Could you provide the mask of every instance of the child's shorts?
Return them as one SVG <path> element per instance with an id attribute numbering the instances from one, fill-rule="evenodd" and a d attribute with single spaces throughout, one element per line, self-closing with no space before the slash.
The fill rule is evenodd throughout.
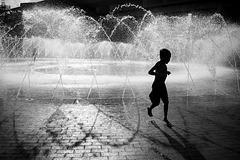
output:
<path id="1" fill-rule="evenodd" d="M 165 87 L 157 88 L 152 88 L 152 90 L 150 94 L 149 93 L 149 97 L 153 105 L 156 106 L 160 104 L 160 99 L 162 100 L 164 104 L 168 104 L 169 103 L 167 90 L 166 87 L 165 85 Z"/>

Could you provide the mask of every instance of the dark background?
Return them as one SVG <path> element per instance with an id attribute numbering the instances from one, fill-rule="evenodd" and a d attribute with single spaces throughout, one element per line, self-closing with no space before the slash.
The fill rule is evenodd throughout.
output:
<path id="1" fill-rule="evenodd" d="M 220 13 L 224 18 L 227 23 L 240 23 L 240 13 L 239 6 L 236 0 L 47 0 L 43 1 L 30 3 L 21 3 L 20 7 L 15 8 L 11 9 L 4 9 L 4 7 L 0 7 L 0 19 L 2 24 L 10 27 L 10 28 L 14 27 L 16 23 L 20 23 L 22 20 L 22 11 L 28 9 L 32 9 L 36 6 L 45 6 L 61 8 L 68 7 L 73 7 L 83 9 L 87 14 L 97 20 L 101 17 L 103 17 L 110 13 L 116 7 L 123 4 L 130 3 L 135 4 L 141 6 L 147 10 L 149 10 L 155 15 L 170 15 L 168 16 L 177 15 L 187 14 L 189 13 L 205 15 L 211 15 L 215 13 Z M 136 17 L 140 17 L 144 14 L 139 10 L 135 10 L 137 8 L 129 7 L 117 11 L 115 14 L 118 14 L 118 16 L 131 14 Z M 20 36 L 24 33 L 23 26 L 19 25 L 13 30 L 9 34 L 12 36 Z"/>

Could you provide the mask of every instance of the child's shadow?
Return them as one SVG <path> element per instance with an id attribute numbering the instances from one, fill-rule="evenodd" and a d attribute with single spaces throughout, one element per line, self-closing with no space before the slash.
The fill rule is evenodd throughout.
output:
<path id="1" fill-rule="evenodd" d="M 184 159 L 189 160 L 193 160 L 191 159 L 198 160 L 206 160 L 205 158 L 195 146 L 189 142 L 181 135 L 178 132 L 171 128 L 171 129 L 176 135 L 184 144 L 184 146 L 175 139 L 167 133 L 160 128 L 155 121 L 151 121 L 151 122 L 154 126 L 155 127 L 161 131 L 168 139 L 170 144 L 182 155 Z"/>

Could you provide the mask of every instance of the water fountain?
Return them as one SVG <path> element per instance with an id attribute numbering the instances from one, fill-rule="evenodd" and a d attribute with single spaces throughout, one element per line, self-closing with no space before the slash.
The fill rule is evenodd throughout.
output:
<path id="1" fill-rule="evenodd" d="M 200 96 L 213 95 L 215 102 L 217 95 L 229 95 L 235 97 L 239 95 L 239 58 L 240 36 L 236 34 L 240 29 L 238 25 L 228 24 L 220 14 L 215 14 L 211 16 L 203 16 L 190 14 L 182 16 L 155 16 L 149 11 L 139 6 L 131 4 L 127 4 L 118 7 L 105 17 L 101 17 L 98 21 L 86 15 L 84 11 L 72 8 L 65 9 L 39 8 L 23 11 L 23 19 L 21 23 L 24 27 L 25 31 L 22 37 L 10 37 L 8 33 L 15 28 L 0 27 L 0 48 L 1 56 L 0 72 L 1 76 L 0 84 L 3 89 L 0 94 L 5 99 L 49 100 L 59 108 L 67 100 L 79 100 L 98 101 L 98 110 L 103 110 L 102 99 L 121 99 L 127 121 L 138 131 L 140 123 L 139 109 L 136 104 L 140 98 L 148 101 L 148 94 L 151 87 L 152 77 L 147 75 L 148 70 L 159 58 L 158 54 L 160 49 L 165 47 L 170 49 L 172 53 L 172 60 L 168 67 L 172 72 L 167 81 L 171 96 L 184 96 L 188 105 L 188 96 Z M 142 18 L 138 19 L 131 15 L 117 16 L 117 11 L 125 7 L 132 7 L 143 12 Z M 133 110 L 137 111 L 134 116 L 127 114 Z M 127 140 L 130 141 L 136 132 Z M 73 147 L 76 143 L 68 146 Z M 107 143 L 111 145 L 117 144 Z"/>
<path id="2" fill-rule="evenodd" d="M 14 29 L 2 30 L 1 35 L 2 42 L 1 45 L 2 55 L 1 71 L 6 62 L 14 57 L 18 59 L 28 58 L 28 66 L 34 67 L 40 58 L 50 58 L 54 59 L 58 66 L 55 67 L 56 74 L 63 75 L 66 69 L 70 70 L 67 61 L 81 59 L 87 59 L 91 61 L 98 59 L 100 64 L 105 60 L 111 60 L 118 63 L 123 63 L 123 61 L 138 61 L 153 62 L 158 60 L 157 54 L 159 49 L 163 47 L 169 48 L 173 54 L 172 62 L 178 62 L 183 63 L 185 68 L 188 73 L 187 83 L 195 83 L 189 68 L 191 63 L 206 64 L 210 73 L 216 81 L 217 65 L 226 65 L 231 68 L 236 74 L 236 80 L 239 93 L 238 59 L 239 37 L 233 34 L 239 30 L 237 25 L 227 24 L 222 16 L 218 14 L 210 16 L 201 16 L 189 14 L 185 16 L 172 17 L 162 16 L 155 16 L 150 12 L 139 6 L 129 4 L 116 7 L 111 14 L 103 17 L 98 21 L 84 14 L 84 11 L 72 8 L 63 10 L 57 10 L 46 8 L 38 8 L 33 11 L 23 11 L 23 24 L 26 32 L 20 37 L 8 37 L 8 32 Z M 127 15 L 120 18 L 113 15 L 123 7 L 134 7 L 145 12 L 141 19 L 139 20 L 132 16 Z M 92 65 L 91 70 L 95 70 L 97 76 L 98 68 Z M 22 51 L 19 47 L 22 41 Z M 42 70 L 42 66 L 35 70 Z M 44 66 L 48 70 L 52 68 Z"/>

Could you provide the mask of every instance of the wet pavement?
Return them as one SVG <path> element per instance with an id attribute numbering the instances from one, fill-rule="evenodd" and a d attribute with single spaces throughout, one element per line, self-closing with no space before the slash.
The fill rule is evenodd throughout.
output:
<path id="1" fill-rule="evenodd" d="M 9 98 L 0 100 L 1 111 L 0 126 L 0 159 L 60 159 L 83 160 L 87 159 L 108 160 L 128 159 L 159 160 L 227 160 L 225 159 L 238 160 L 240 157 L 240 130 L 239 126 L 240 122 L 240 99 L 236 96 L 214 96 L 188 97 L 188 103 L 186 97 L 182 96 L 170 96 L 169 120 L 173 123 L 173 127 L 169 128 L 162 120 L 163 112 L 162 104 L 158 107 L 154 109 L 153 118 L 148 117 L 146 108 L 151 104 L 147 97 L 122 99 L 121 98 L 89 99 L 75 101 L 71 99 L 66 100 L 61 104 L 54 103 L 46 99 L 28 99 L 20 98 L 16 100 Z"/>

